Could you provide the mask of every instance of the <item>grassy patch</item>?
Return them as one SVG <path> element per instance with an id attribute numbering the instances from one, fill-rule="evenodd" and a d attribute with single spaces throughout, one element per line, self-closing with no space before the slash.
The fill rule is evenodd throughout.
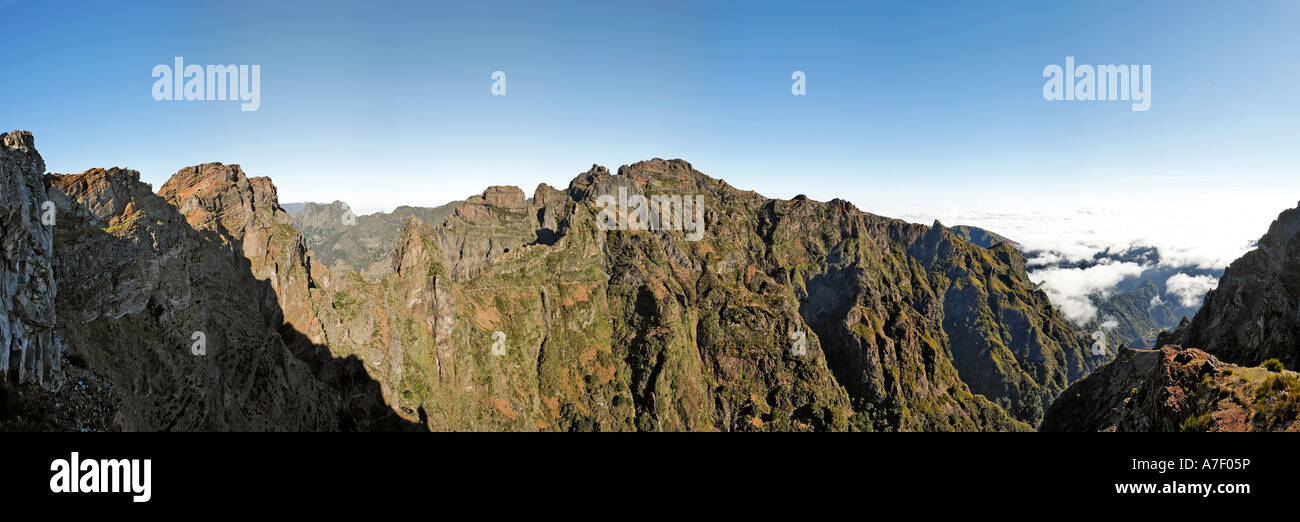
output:
<path id="1" fill-rule="evenodd" d="M 1183 432 L 1207 432 L 1211 426 L 1212 422 L 1210 414 L 1208 412 L 1198 416 L 1190 416 L 1181 423 L 1179 429 Z"/>
<path id="2" fill-rule="evenodd" d="M 1300 378 L 1293 375 L 1275 375 L 1267 378 L 1255 391 L 1253 405 L 1255 426 L 1265 430 L 1270 430 L 1276 427 L 1283 427 L 1300 417 Z"/>

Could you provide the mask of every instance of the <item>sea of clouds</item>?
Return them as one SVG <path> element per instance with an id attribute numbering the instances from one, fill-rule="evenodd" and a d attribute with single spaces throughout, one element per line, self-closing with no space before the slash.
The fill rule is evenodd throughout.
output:
<path id="1" fill-rule="evenodd" d="M 1147 197 L 1043 195 L 1001 199 L 972 198 L 958 201 L 872 201 L 871 212 L 929 225 L 935 218 L 947 225 L 973 225 L 1015 240 L 1027 254 L 1027 266 L 1031 280 L 1038 284 L 1068 319 L 1081 326 L 1099 319 L 1094 298 L 1105 299 L 1121 282 L 1160 267 L 1174 274 L 1163 279 L 1166 290 L 1161 302 L 1198 308 L 1205 294 L 1217 285 L 1217 279 L 1204 271 L 1220 271 L 1253 247 L 1281 211 L 1297 206 L 1295 195 L 1279 191 L 1234 191 L 1165 193 Z"/>

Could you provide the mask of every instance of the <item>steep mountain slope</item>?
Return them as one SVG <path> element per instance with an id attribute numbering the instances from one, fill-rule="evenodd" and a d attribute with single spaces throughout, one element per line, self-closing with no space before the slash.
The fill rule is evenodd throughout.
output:
<path id="1" fill-rule="evenodd" d="M 305 203 L 295 212 L 291 212 L 294 224 L 306 238 L 309 246 L 316 254 L 321 262 L 337 274 L 358 271 L 371 278 L 381 277 L 390 271 L 390 260 L 396 241 L 407 219 L 414 216 L 426 223 L 437 223 L 446 217 L 461 201 L 456 201 L 442 206 L 431 208 L 400 206 L 390 213 L 377 213 L 359 216 L 355 216 L 344 202 L 336 201 L 329 204 Z"/>
<path id="2" fill-rule="evenodd" d="M 274 188 L 266 178 L 246 178 L 238 167 L 211 163 L 181 170 L 155 195 L 134 170 L 94 169 L 75 175 L 40 175 L 44 166 L 26 134 L 24 170 L 5 173 L 5 179 L 40 188 L 56 220 L 43 266 L 61 286 L 57 296 L 41 287 L 21 288 L 20 302 L 47 295 L 51 302 L 50 331 L 26 335 L 25 346 L 50 338 L 59 350 L 41 357 L 52 362 L 44 368 L 55 370 L 41 388 L 22 382 L 39 381 L 32 372 L 8 373 L 17 386 L 5 388 L 0 429 L 161 430 L 292 430 L 401 429 L 417 425 L 402 422 L 386 404 L 358 360 L 333 359 L 316 312 L 320 284 L 328 284 L 328 272 L 313 262 L 302 238 L 276 203 Z M 25 259 L 5 253 L 8 263 Z M 6 158 L 19 151 L 6 147 Z"/>
<path id="3" fill-rule="evenodd" d="M 62 219 L 56 231 L 56 272 L 66 291 L 59 297 L 59 332 L 95 372 L 108 378 L 122 398 L 116 428 L 130 430 L 332 430 L 350 427 L 360 418 L 393 416 L 377 398 L 374 413 L 345 400 L 335 376 L 304 362 L 313 351 L 327 359 L 322 330 L 307 295 L 314 284 L 312 263 L 304 242 L 275 204 L 274 189 L 266 178 L 246 178 L 237 166 L 208 164 L 181 170 L 155 196 L 133 171 L 96 169 L 74 176 L 51 175 L 47 182 Z M 365 374 L 354 361 L 352 374 Z"/>
<path id="4" fill-rule="evenodd" d="M 1283 211 L 1259 241 L 1256 249 L 1245 254 L 1226 269 L 1217 288 L 1206 295 L 1204 305 L 1194 318 L 1189 330 L 1188 345 L 1200 347 L 1224 360 L 1247 365 L 1255 365 L 1269 358 L 1278 358 L 1288 368 L 1300 368 L 1300 236 L 1300 208 Z"/>
<path id="5" fill-rule="evenodd" d="M 1131 263 L 1142 268 L 1138 275 L 1124 277 L 1111 287 L 1098 291 L 1086 297 L 1097 313 L 1094 319 L 1077 322 L 1074 326 L 1088 334 L 1099 345 L 1104 344 L 1108 352 L 1122 346 L 1133 347 L 1152 347 L 1159 331 L 1174 329 L 1182 317 L 1194 315 L 1200 305 L 1184 306 L 1177 295 L 1165 292 L 1168 279 L 1177 274 L 1199 277 L 1219 278 L 1223 271 L 1189 266 L 1177 267 L 1161 265 L 1160 251 L 1152 247 L 1136 246 L 1121 252 L 1113 252 L 1108 249 L 1097 253 L 1090 259 L 1079 261 L 1065 260 L 1059 253 L 1027 250 L 1020 244 L 996 233 L 978 227 L 961 225 L 949 228 L 955 236 L 973 244 L 991 249 L 1003 244 L 1008 244 L 1031 260 L 1030 278 L 1044 284 L 1046 290 L 1054 290 L 1043 274 L 1054 270 L 1083 271 L 1114 263 Z M 1078 285 L 1080 278 L 1067 278 L 1067 283 Z"/>
<path id="6" fill-rule="evenodd" d="M 1018 418 L 1037 425 L 1055 397 L 1071 383 L 1105 360 L 1103 355 L 1093 355 L 1043 293 L 1028 280 L 1023 259 L 1010 243 L 1000 243 L 990 250 L 957 240 L 939 222 L 908 249 L 931 273 L 936 291 L 943 292 L 943 326 L 950 339 L 950 349 L 963 379 L 975 391 L 993 399 Z"/>

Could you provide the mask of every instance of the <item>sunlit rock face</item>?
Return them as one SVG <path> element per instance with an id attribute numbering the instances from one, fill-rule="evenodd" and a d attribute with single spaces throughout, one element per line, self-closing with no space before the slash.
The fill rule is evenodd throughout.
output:
<path id="1" fill-rule="evenodd" d="M 21 130 L 0 135 L 0 246 L 3 250 L 3 262 L 0 268 L 0 373 L 7 379 L 53 386 L 58 385 L 61 344 L 52 333 L 56 318 L 54 302 L 57 292 L 52 266 L 53 243 L 51 218 L 55 217 L 50 205 L 46 205 L 47 197 L 42 180 L 46 165 L 36 150 L 32 134 Z"/>

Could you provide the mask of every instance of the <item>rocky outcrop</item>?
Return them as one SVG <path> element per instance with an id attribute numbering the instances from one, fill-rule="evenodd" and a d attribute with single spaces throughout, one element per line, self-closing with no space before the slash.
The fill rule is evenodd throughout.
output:
<path id="1" fill-rule="evenodd" d="M 116 425 L 99 429 L 148 430 L 338 430 L 338 396 L 311 375 L 308 366 L 290 354 L 279 330 L 279 314 L 270 312 L 275 303 L 270 285 L 253 275 L 239 237 L 250 237 L 245 229 L 265 219 L 248 209 L 242 217 L 211 210 L 215 207 L 192 203 L 190 217 L 140 183 L 137 172 L 118 169 L 97 169 L 76 175 L 50 175 L 46 183 L 63 217 L 56 232 L 56 275 L 66 290 L 59 298 L 59 334 L 69 340 L 70 351 L 110 382 L 120 397 Z M 214 192 L 196 198 L 228 203 L 240 200 Z M 196 230 L 191 223 L 206 227 L 222 221 L 226 224 L 215 230 Z M 229 187 L 240 187 L 234 178 Z"/>
<path id="2" fill-rule="evenodd" d="M 0 135 L 0 246 L 3 250 L 3 264 L 0 268 L 0 378 L 57 387 L 61 384 L 60 368 L 62 343 L 53 333 L 56 317 L 55 302 L 57 287 L 52 268 L 53 244 L 52 229 L 57 218 L 48 200 L 42 181 L 46 165 L 35 148 L 33 136 L 24 130 Z"/>
<path id="3" fill-rule="evenodd" d="M 1191 323 L 1188 333 L 1188 344 L 1202 348 L 1223 360 L 1245 365 L 1254 365 L 1270 358 L 1278 358 L 1288 368 L 1300 368 L 1300 236 L 1300 208 L 1283 211 L 1259 241 L 1257 247 L 1232 263 L 1225 271 L 1217 287 L 1206 295 L 1204 304 Z"/>
<path id="4" fill-rule="evenodd" d="M 1229 365 L 1202 350 L 1171 345 L 1155 350 L 1124 349 L 1114 361 L 1069 388 L 1053 405 L 1042 425 L 1042 431 L 1300 431 L 1300 377 L 1295 372 Z"/>
<path id="5" fill-rule="evenodd" d="M 275 187 L 267 177 L 247 178 L 239 165 L 207 164 L 181 169 L 158 190 L 158 196 L 180 211 L 189 225 L 199 231 L 208 231 L 229 239 L 242 250 L 253 276 L 271 284 L 261 303 L 262 312 L 269 315 L 282 314 L 282 323 L 303 334 L 308 342 L 319 346 L 327 343 L 323 326 L 317 314 L 317 303 L 322 300 L 320 287 L 330 285 L 330 272 L 315 259 L 302 235 L 293 225 L 293 220 L 278 204 Z"/>

